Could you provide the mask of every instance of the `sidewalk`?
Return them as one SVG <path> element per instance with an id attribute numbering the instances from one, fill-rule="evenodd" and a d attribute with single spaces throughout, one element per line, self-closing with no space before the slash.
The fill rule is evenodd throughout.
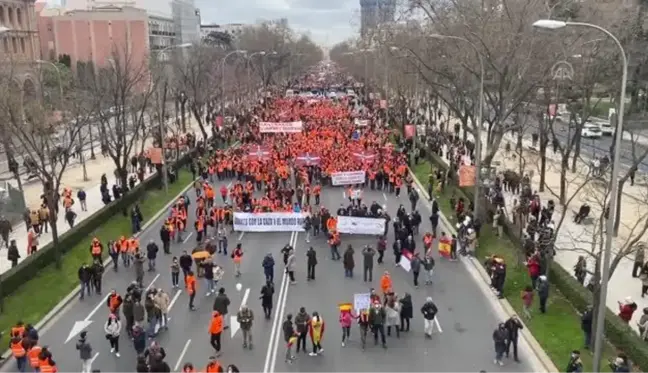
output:
<path id="1" fill-rule="evenodd" d="M 72 189 L 74 200 L 79 189 L 83 188 L 87 195 L 87 211 L 81 211 L 79 202 L 75 201 L 74 210 L 77 215 L 74 225 L 77 225 L 100 209 L 104 207 L 100 195 L 100 176 L 105 173 L 107 177 L 110 189 L 115 182 L 114 171 L 116 167 L 111 157 L 104 157 L 98 154 L 95 160 L 86 160 L 86 166 L 88 181 L 83 181 L 83 167 L 79 164 L 67 168 L 62 178 L 61 188 L 68 187 Z M 9 239 L 15 239 L 21 256 L 19 262 L 27 258 L 27 229 L 24 222 L 14 226 Z M 42 193 L 42 184 L 38 182 L 24 186 L 24 193 L 27 206 L 33 208 L 40 205 L 40 197 Z M 0 248 L 0 273 L 4 273 L 10 269 L 11 265 L 6 256 L 6 248 Z M 66 232 L 70 229 L 61 210 L 58 219 L 58 232 L 59 236 Z M 44 247 L 52 241 L 51 233 L 42 233 L 39 238 L 39 249 Z M 201 138 L 199 127 L 192 118 L 188 123 L 189 131 L 193 131 Z M 139 152 L 141 145 L 133 146 L 133 152 Z M 156 174 L 151 173 L 145 175 L 145 180 Z M 146 139 L 146 146 L 150 145 L 151 139 Z"/>
<path id="2" fill-rule="evenodd" d="M 568 205 L 563 222 L 558 232 L 555 243 L 557 251 L 555 261 L 571 274 L 579 256 L 583 255 L 587 260 L 589 270 L 595 265 L 593 258 L 586 252 L 592 252 L 594 237 L 600 234 L 600 224 L 578 225 L 573 222 L 573 211 L 578 210 L 583 203 L 587 202 L 591 207 L 589 218 L 598 219 L 601 214 L 603 203 L 602 193 L 606 188 L 593 180 L 586 180 L 587 170 L 582 170 L 589 167 L 583 162 L 577 165 L 581 172 L 568 174 L 566 198 L 574 197 Z M 618 301 L 622 301 L 629 296 L 637 303 L 638 307 L 630 324 L 633 329 L 637 330 L 636 323 L 642 314 L 641 310 L 648 305 L 648 298 L 641 299 L 641 280 L 630 277 L 634 261 L 634 252 L 627 257 L 621 260 L 609 281 L 607 305 L 614 313 L 618 313 Z M 632 228 L 639 224 L 635 232 L 640 230 L 648 216 L 645 202 L 637 203 L 648 200 L 648 187 L 635 185 L 631 187 L 628 183 L 624 189 L 624 198 L 622 198 L 621 219 L 618 236 L 613 243 L 613 253 L 617 253 L 616 248 L 621 247 L 629 240 L 635 238 Z M 564 207 L 559 205 L 560 169 L 559 158 L 549 150 L 547 156 L 545 192 L 539 193 L 543 206 L 550 199 L 557 203 L 553 218 L 554 223 L 558 226 Z M 523 140 L 523 159 L 527 162 L 523 172 L 532 177 L 531 185 L 534 191 L 538 191 L 539 181 L 539 153 L 529 151 L 531 140 Z M 494 160 L 498 172 L 508 169 L 519 172 L 519 159 L 513 159 L 514 150 L 510 151 L 508 158 L 503 148 L 496 153 Z M 512 213 L 513 201 L 519 197 L 508 192 L 504 192 L 507 214 Z M 502 141 L 512 141 L 512 149 L 515 149 L 515 140 L 509 137 Z M 586 185 L 577 193 L 579 186 Z M 647 234 L 641 240 L 648 239 Z M 554 190 L 555 195 L 549 191 Z M 585 282 L 589 281 L 589 275 Z"/>

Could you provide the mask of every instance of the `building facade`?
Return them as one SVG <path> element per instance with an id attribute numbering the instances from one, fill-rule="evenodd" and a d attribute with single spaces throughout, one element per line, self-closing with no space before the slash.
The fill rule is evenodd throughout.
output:
<path id="1" fill-rule="evenodd" d="M 227 34 L 234 42 L 239 37 L 246 25 L 239 23 L 232 23 L 230 24 L 208 24 L 200 26 L 200 33 L 201 39 L 203 39 L 213 32 L 219 32 Z"/>
<path id="2" fill-rule="evenodd" d="M 374 29 L 383 24 L 394 22 L 396 9 L 396 0 L 360 0 L 361 12 L 361 37 L 365 38 L 369 36 Z"/>
<path id="3" fill-rule="evenodd" d="M 0 54 L 3 60 L 2 67 L 11 67 L 15 84 L 26 93 L 35 93 L 37 88 L 36 82 L 33 71 L 35 60 L 39 59 L 39 45 L 35 6 L 35 0 L 0 0 Z"/>
<path id="4" fill-rule="evenodd" d="M 176 44 L 176 32 L 175 25 L 172 18 L 160 16 L 152 15 L 149 13 L 148 23 L 149 31 L 149 45 L 151 52 L 163 50 Z"/>
<path id="5" fill-rule="evenodd" d="M 196 8 L 193 0 L 172 0 L 171 5 L 172 17 L 175 27 L 176 40 L 177 44 L 194 43 L 200 41 L 200 11 Z"/>
<path id="6" fill-rule="evenodd" d="M 131 64 L 136 68 L 148 61 L 150 46 L 149 17 L 145 10 L 129 7 L 102 7 L 88 10 L 75 10 L 54 14 L 42 13 L 40 17 L 39 32 L 44 40 L 41 44 L 41 53 L 48 58 L 63 55 L 69 55 L 72 63 L 72 69 L 76 68 L 78 63 L 92 63 L 96 68 L 108 67 L 114 57 L 123 58 L 127 55 Z"/>

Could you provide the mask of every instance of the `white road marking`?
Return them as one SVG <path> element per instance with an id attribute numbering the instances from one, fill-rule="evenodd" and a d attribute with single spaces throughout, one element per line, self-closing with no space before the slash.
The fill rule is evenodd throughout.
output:
<path id="1" fill-rule="evenodd" d="M 385 193 L 383 192 L 382 194 L 384 198 L 385 201 L 389 200 L 388 199 Z"/>
<path id="2" fill-rule="evenodd" d="M 173 297 L 167 309 L 167 313 L 170 313 L 170 311 L 173 306 L 176 302 L 182 292 L 181 288 L 180 290 L 179 288 L 176 293 Z M 167 318 L 170 319 L 170 318 L 171 317 Z"/>
<path id="3" fill-rule="evenodd" d="M 439 332 L 439 333 L 443 333 L 443 330 L 439 322 L 438 317 L 439 316 L 435 316 L 434 323 L 434 324 L 437 328 Z M 431 295 L 430 298 L 432 298 Z"/>
<path id="4" fill-rule="evenodd" d="M 188 349 L 191 342 L 191 339 L 189 339 L 185 344 L 178 359 L 174 368 L 175 373 L 176 372 L 179 370 L 180 366 L 182 363 L 184 356 L 186 353 Z"/>
<path id="5" fill-rule="evenodd" d="M 239 310 L 243 308 L 243 307 L 247 305 L 247 301 L 250 293 L 250 288 L 246 288 L 244 295 L 241 302 L 241 306 L 240 306 Z"/>
<path id="6" fill-rule="evenodd" d="M 188 240 L 193 234 L 193 232 L 191 232 L 183 239 L 183 243 L 186 243 Z"/>
<path id="7" fill-rule="evenodd" d="M 100 352 L 96 352 L 92 358 L 91 357 L 90 361 L 91 366 L 97 358 L 99 356 Z"/>
<path id="8" fill-rule="evenodd" d="M 147 291 L 152 287 L 155 282 L 160 276 L 159 272 L 149 284 L 146 288 L 146 292 Z"/>
<path id="9" fill-rule="evenodd" d="M 270 372 L 271 366 L 273 370 L 275 363 L 270 361 L 277 354 L 273 355 L 273 347 L 272 349 L 274 343 L 278 344 L 278 339 L 281 338 L 279 328 L 280 330 L 280 309 L 277 308 L 274 315 L 272 327 L 265 361 L 264 366 L 263 372 L 266 373 Z M 277 300 L 277 304 L 280 306 L 284 295 L 284 290 L 288 290 L 286 285 L 288 278 L 287 272 L 283 271 L 283 273 L 279 291 Z M 296 232 L 292 232 L 290 242 L 291 244 L 295 236 Z"/>
<path id="10" fill-rule="evenodd" d="M 346 196 L 346 192 L 344 191 L 342 191 L 343 196 L 343 200 L 344 199 L 348 198 Z"/>
<path id="11" fill-rule="evenodd" d="M 238 238 L 238 241 L 242 241 L 241 240 L 245 234 L 245 232 L 241 232 Z"/>
<path id="12" fill-rule="evenodd" d="M 279 341 L 281 338 L 281 322 L 284 316 L 287 299 L 288 290 L 290 285 L 287 273 L 286 274 L 284 270 L 284 275 L 282 280 L 286 280 L 281 284 L 285 288 L 283 298 L 278 304 L 280 309 L 277 315 L 278 315 L 277 336 L 276 335 L 277 340 L 274 345 L 272 353 L 270 369 L 267 373 L 274 373 L 275 369 L 276 362 L 278 350 L 278 346 L 280 345 Z M 295 232 L 293 242 L 290 243 L 296 251 L 296 248 L 298 232 Z"/>

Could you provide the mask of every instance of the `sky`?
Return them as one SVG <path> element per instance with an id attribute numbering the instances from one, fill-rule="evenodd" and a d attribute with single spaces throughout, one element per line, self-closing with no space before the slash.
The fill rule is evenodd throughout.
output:
<path id="1" fill-rule="evenodd" d="M 359 10 L 359 0 L 216 0 L 194 0 L 196 5 L 201 10 L 202 24 L 211 23 L 221 24 L 232 23 L 254 23 L 260 20 L 271 20 L 283 18 L 287 18 L 291 27 L 300 33 L 307 32 L 311 38 L 321 46 L 329 47 L 358 34 L 360 21 Z M 53 5 L 59 5 L 61 0 L 46 0 Z M 98 0 L 102 2 L 107 2 L 107 0 Z M 162 2 L 166 0 L 154 0 Z"/>
<path id="2" fill-rule="evenodd" d="M 234 1 L 218 0 L 195 0 L 202 13 L 203 23 L 253 23 L 260 19 L 269 20 L 283 18 L 287 18 L 292 28 L 300 32 L 307 32 L 319 44 L 323 46 L 331 46 L 335 44 L 358 34 L 359 30 L 359 0 L 238 0 Z"/>

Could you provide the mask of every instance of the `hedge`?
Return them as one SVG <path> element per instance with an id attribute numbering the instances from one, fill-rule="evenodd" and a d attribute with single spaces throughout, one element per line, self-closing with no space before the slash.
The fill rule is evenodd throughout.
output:
<path id="1" fill-rule="evenodd" d="M 133 205 L 145 197 L 147 190 L 158 189 L 162 186 L 162 179 L 159 173 L 156 174 L 126 193 L 121 198 L 110 203 L 79 223 L 71 229 L 60 235 L 58 247 L 62 255 L 93 234 L 93 232 L 108 220 L 126 211 Z M 33 274 L 55 262 L 56 254 L 53 242 L 50 242 L 34 254 L 26 258 L 15 267 L 0 275 L 0 298 L 10 295 L 18 290 L 23 284 L 31 279 Z M 196 155 L 198 151 L 194 150 L 179 158 L 173 165 L 177 170 L 188 164 Z"/>
<path id="2" fill-rule="evenodd" d="M 624 352 L 632 361 L 634 365 L 640 367 L 644 372 L 648 367 L 648 344 L 639 337 L 637 333 L 626 324 L 608 308 L 606 312 L 605 325 L 605 334 L 608 341 L 619 350 Z M 584 287 L 562 267 L 555 262 L 550 266 L 549 280 L 570 302 L 581 314 L 589 306 L 593 304 L 593 294 Z M 522 241 L 518 234 L 519 229 L 507 218 L 504 228 L 505 233 L 514 245 L 522 251 Z M 449 167 L 444 159 L 433 153 L 427 152 L 426 157 L 430 163 L 446 171 Z M 465 200 L 474 200 L 474 188 L 456 188 Z M 488 211 L 492 213 L 494 209 L 492 205 L 485 203 Z"/>

